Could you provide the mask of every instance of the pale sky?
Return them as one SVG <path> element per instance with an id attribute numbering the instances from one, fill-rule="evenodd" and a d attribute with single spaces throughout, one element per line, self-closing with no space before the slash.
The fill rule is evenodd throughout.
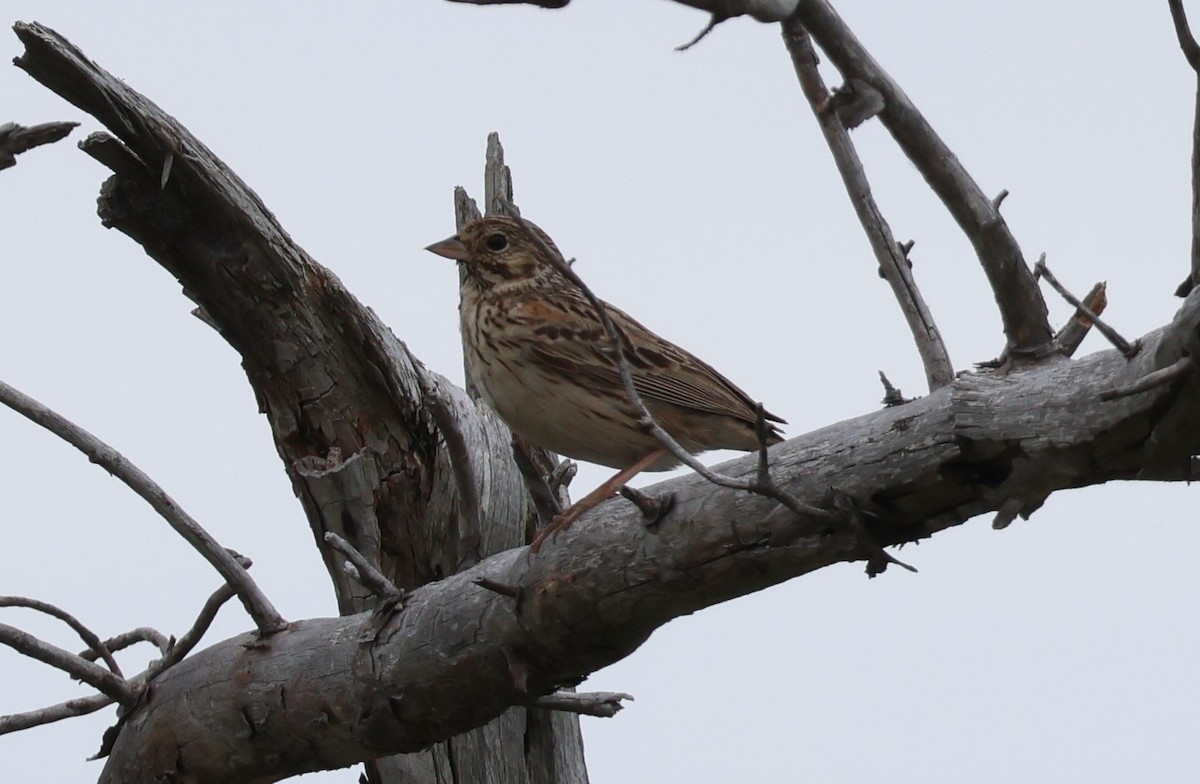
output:
<path id="1" fill-rule="evenodd" d="M 421 248 L 453 230 L 452 187 L 461 183 L 479 197 L 486 133 L 501 132 L 523 213 L 546 229 L 598 293 L 714 365 L 788 421 L 791 436 L 878 408 L 880 369 L 909 396 L 924 392 L 921 365 L 890 291 L 881 279 L 774 27 L 735 19 L 685 55 L 672 51 L 705 24 L 703 14 L 662 0 L 577 1 L 565 10 L 405 3 L 214 3 L 186 11 L 161 3 L 7 2 L 8 20 L 43 21 L 174 115 L 254 188 L 294 238 L 379 314 L 425 364 L 461 383 L 455 268 Z M 841 565 L 668 624 L 628 659 L 593 675 L 582 688 L 632 692 L 637 700 L 613 720 L 582 719 L 592 782 L 1103 782 L 1200 780 L 1200 637 L 1194 489 L 1119 483 L 1055 495 L 1033 518 L 996 533 L 982 517 L 899 554 L 921 573 L 894 570 L 868 581 L 860 564 Z M 1177 48 L 1165 3 L 843 1 L 837 7 L 989 193 L 1010 190 L 1002 209 L 1031 263 L 1044 250 L 1057 277 L 1080 293 L 1107 279 L 1110 322 L 1130 339 L 1170 320 L 1179 303 L 1171 294 L 1188 269 L 1190 145 L 1195 79 Z M 332 590 L 234 351 L 195 317 L 175 281 L 126 237 L 99 225 L 94 200 L 107 171 L 73 146 L 99 125 L 12 67 L 0 68 L 1 122 L 82 121 L 70 140 L 25 154 L 0 176 L 0 223 L 5 249 L 0 309 L 0 376 L 106 439 L 152 475 L 222 542 L 254 558 L 254 576 L 289 619 L 334 614 Z M 146 624 L 180 635 L 220 578 L 131 492 L 46 432 L 0 409 L 0 591 L 54 601 L 106 636 Z M 960 371 L 997 355 L 1004 343 L 992 297 L 968 243 L 877 122 L 854 132 L 879 201 L 898 239 L 915 239 L 914 270 Z M 94 781 L 103 763 L 89 762 L 113 711 L 0 737 L 0 782 Z M 0 649 L 0 713 L 21 711 L 87 693 L 58 672 Z M 29 614 L 5 609 L 0 617 L 74 651 L 71 633 Z M 209 644 L 252 626 L 232 603 L 209 634 Z M 306 777 L 305 781 L 352 783 L 357 768 Z M 578 496 L 605 475 L 589 468 L 575 482 Z M 1056 326 L 1070 310 L 1048 294 Z M 7 32 L 4 62 L 22 50 Z M 1093 334 L 1080 354 L 1108 348 Z"/>

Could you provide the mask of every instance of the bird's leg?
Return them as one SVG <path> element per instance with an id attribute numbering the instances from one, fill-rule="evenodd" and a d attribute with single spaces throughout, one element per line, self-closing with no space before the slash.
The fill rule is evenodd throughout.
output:
<path id="1" fill-rule="evenodd" d="M 615 495 L 618 489 L 666 454 L 667 450 L 663 448 L 657 448 L 632 465 L 622 470 L 567 509 L 553 518 L 551 522 L 537 534 L 530 546 L 530 553 L 537 553 L 546 539 L 558 531 L 566 529 L 587 511 Z"/>

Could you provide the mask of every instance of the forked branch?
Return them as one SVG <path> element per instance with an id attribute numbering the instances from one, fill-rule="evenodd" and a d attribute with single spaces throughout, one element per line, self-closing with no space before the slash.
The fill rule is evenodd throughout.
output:
<path id="1" fill-rule="evenodd" d="M 192 518 L 154 481 L 117 451 L 93 435 L 42 404 L 0 380 L 0 402 L 50 431 L 81 451 L 94 463 L 98 464 L 148 502 L 160 516 L 213 566 L 233 588 L 262 633 L 272 633 L 286 626 L 286 622 L 234 556 L 217 542 L 199 523 Z"/>
<path id="2" fill-rule="evenodd" d="M 827 0 L 801 0 L 788 24 L 801 23 L 846 79 L 859 79 L 881 93 L 885 105 L 878 117 L 941 200 L 972 244 L 997 300 L 1010 353 L 1022 355 L 1041 353 L 1052 339 L 1046 306 L 1017 243 L 998 210 L 904 92 L 864 48 Z"/>
<path id="3" fill-rule="evenodd" d="M 953 382 L 954 370 L 938 328 L 916 284 L 907 255 L 896 241 L 872 194 L 865 172 L 839 112 L 830 110 L 828 92 L 817 68 L 817 57 L 808 34 L 794 18 L 783 23 L 783 36 L 803 91 L 822 129 L 857 215 L 871 245 L 882 276 L 891 286 L 911 331 L 924 366 L 929 390 L 933 391 Z"/>

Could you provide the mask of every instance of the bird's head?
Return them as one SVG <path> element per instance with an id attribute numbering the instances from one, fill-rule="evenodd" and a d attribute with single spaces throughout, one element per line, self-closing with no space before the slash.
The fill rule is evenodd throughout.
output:
<path id="1" fill-rule="evenodd" d="M 465 268 L 468 276 L 488 287 L 541 280 L 557 274 L 545 251 L 530 233 L 535 232 L 545 245 L 557 253 L 554 243 L 545 233 L 531 223 L 523 224 L 512 218 L 501 216 L 490 216 L 475 220 L 465 225 L 457 234 L 430 245 L 426 249 L 434 253 L 460 262 Z"/>

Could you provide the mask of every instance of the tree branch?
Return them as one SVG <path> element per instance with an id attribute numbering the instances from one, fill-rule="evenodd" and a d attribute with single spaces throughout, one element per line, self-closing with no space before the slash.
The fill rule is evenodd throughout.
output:
<path id="1" fill-rule="evenodd" d="M 633 652 L 659 626 L 676 617 L 841 561 L 865 559 L 871 555 L 852 533 L 794 516 L 767 499 L 715 486 L 691 474 L 646 489 L 676 497 L 674 514 L 648 529 L 638 508 L 620 501 L 593 510 L 591 523 L 562 532 L 552 558 L 526 559 L 522 548 L 491 557 L 469 570 L 410 592 L 404 612 L 388 620 L 385 633 L 373 631 L 371 615 L 301 622 L 266 642 L 271 655 L 247 655 L 243 636 L 220 644 L 183 661 L 156 683 L 156 701 L 124 726 L 101 782 L 146 782 L 164 770 L 143 768 L 144 760 L 177 759 L 198 781 L 271 778 L 417 748 L 485 722 L 511 705 L 525 704 Z M 1142 337 L 1147 348 L 1130 361 L 1112 349 L 1070 362 L 1049 362 L 1007 374 L 965 373 L 941 390 L 904 406 L 883 409 L 788 441 L 772 450 L 782 486 L 808 503 L 819 503 L 830 475 L 848 495 L 875 501 L 873 533 L 883 546 L 918 540 L 989 510 L 1027 516 L 1053 491 L 1137 476 L 1149 437 L 1174 411 L 1190 418 L 1200 400 L 1200 383 L 1161 384 L 1141 394 L 1103 403 L 1098 394 L 1173 364 L 1200 343 L 1200 293 L 1187 300 L 1173 324 Z M 273 716 L 252 739 L 234 739 L 223 760 L 191 755 L 237 711 Z M 187 698 L 207 672 L 232 669 L 244 675 L 226 690 L 207 690 L 210 706 L 199 716 Z M 1165 460 L 1178 461 L 1200 448 L 1200 427 L 1193 422 Z M 728 465 L 730 475 L 748 477 L 757 470 L 757 457 L 750 454 Z M 250 742 L 293 751 L 269 760 L 237 745 Z M 187 725 L 187 738 L 155 731 Z"/>
<path id="2" fill-rule="evenodd" d="M 907 255 L 894 238 L 871 193 L 870 186 L 850 137 L 837 112 L 828 110 L 829 95 L 817 68 L 817 57 L 807 33 L 795 20 L 783 23 L 783 36 L 803 91 L 823 131 L 857 215 L 875 254 L 881 276 L 889 283 L 910 328 L 925 369 L 928 386 L 931 392 L 953 381 L 954 370 L 938 328 L 916 284 Z"/>
<path id="3" fill-rule="evenodd" d="M 1177 291 L 1178 296 L 1185 296 L 1200 280 L 1200 48 L 1190 28 L 1182 0 L 1167 0 L 1179 44 L 1186 60 L 1196 74 L 1197 80 L 1194 108 L 1192 151 L 1192 233 L 1190 274 Z"/>
<path id="4" fill-rule="evenodd" d="M 0 380 L 0 402 L 50 431 L 81 451 L 94 463 L 98 464 L 144 499 L 179 534 L 212 565 L 234 589 L 261 632 L 271 633 L 285 626 L 286 622 L 233 555 L 223 547 L 196 521 L 192 518 L 153 480 L 114 449 L 87 431 Z"/>
<path id="5" fill-rule="evenodd" d="M 78 634 L 92 655 L 78 654 L 82 658 L 91 661 L 101 657 L 110 671 L 118 677 L 123 677 L 121 670 L 107 645 L 93 632 L 72 615 L 48 602 L 20 596 L 0 596 L 0 607 L 22 607 L 44 613 L 63 621 Z"/>
<path id="6" fill-rule="evenodd" d="M 428 375 L 443 394 L 469 450 L 480 506 L 488 516 L 479 551 L 484 556 L 523 544 L 534 511 L 512 453 L 511 433 L 493 413 L 417 362 L 387 326 L 296 244 L 254 192 L 188 130 L 122 80 L 110 75 L 62 37 L 40 25 L 24 24 L 15 27 L 27 50 L 17 61 L 30 75 L 100 121 L 116 136 L 92 135 L 83 149 L 116 172 L 104 185 L 99 202 L 102 222 L 130 236 L 180 282 L 202 316 L 237 352 L 333 582 L 341 613 L 355 613 L 373 608 L 379 599 L 343 571 L 344 558 L 323 541 L 326 531 L 340 535 L 396 585 L 407 590 L 454 573 L 462 559 L 454 520 L 460 512 L 454 469 L 422 393 L 421 375 Z M 560 713 L 545 722 L 527 717 L 526 701 L 496 721 L 455 740 L 455 747 L 526 749 L 509 763 L 535 780 L 550 780 L 569 767 L 582 770 L 582 748 L 577 721 Z M 378 760 L 371 767 L 398 780 L 444 764 L 456 750 L 440 745 L 425 753 Z"/>
<path id="7" fill-rule="evenodd" d="M 6 624 L 0 624 L 0 643 L 8 646 L 22 654 L 63 671 L 95 688 L 110 698 L 130 707 L 136 699 L 136 695 L 124 678 L 96 664 L 70 652 L 45 642 L 21 630 Z"/>
<path id="8" fill-rule="evenodd" d="M 28 127 L 11 122 L 0 125 L 0 171 L 16 165 L 16 155 L 35 147 L 55 142 L 64 138 L 79 124 L 74 122 L 51 122 Z"/>
<path id="9" fill-rule="evenodd" d="M 612 692 L 598 692 L 580 693 L 561 691 L 540 697 L 533 704 L 538 707 L 605 718 L 610 718 L 623 709 L 622 701 L 633 701 L 633 696 L 626 693 Z"/>
<path id="10" fill-rule="evenodd" d="M 882 94 L 885 104 L 879 118 L 940 199 L 973 245 L 997 300 L 1010 351 L 1019 354 L 1042 353 L 1052 338 L 1046 306 L 1019 247 L 995 204 L 988 198 L 902 90 L 865 49 L 826 0 L 800 0 L 792 20 L 801 23 L 846 79 L 859 79 Z"/>

